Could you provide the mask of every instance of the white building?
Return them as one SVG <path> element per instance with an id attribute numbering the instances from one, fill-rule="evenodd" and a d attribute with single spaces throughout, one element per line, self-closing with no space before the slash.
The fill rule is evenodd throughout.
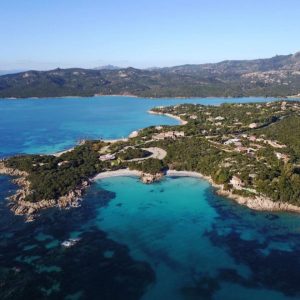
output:
<path id="1" fill-rule="evenodd" d="M 153 136 L 153 139 L 158 140 L 169 139 L 167 138 L 175 139 L 179 137 L 184 137 L 184 132 L 182 131 L 169 131 L 165 132 L 162 132 Z"/>
<path id="2" fill-rule="evenodd" d="M 277 152 L 275 154 L 277 158 L 277 159 L 282 160 L 285 162 L 287 162 L 289 160 L 289 156 L 285 154 Z"/>
<path id="3" fill-rule="evenodd" d="M 248 127 L 251 128 L 257 128 L 258 126 L 258 124 L 256 123 L 251 123 L 251 125 L 250 123 Z"/>
<path id="4" fill-rule="evenodd" d="M 235 146 L 238 142 L 240 145 L 240 139 L 236 138 L 232 138 L 234 139 L 230 139 L 225 142 L 224 141 L 224 145 L 228 145 L 235 144 Z"/>
<path id="5" fill-rule="evenodd" d="M 224 117 L 220 116 L 216 117 L 215 120 L 217 120 L 221 121 L 225 119 Z"/>
<path id="6" fill-rule="evenodd" d="M 98 158 L 102 161 L 114 160 L 115 159 L 115 155 L 113 154 L 104 154 L 106 155 L 102 155 Z"/>
<path id="7" fill-rule="evenodd" d="M 236 176 L 233 176 L 231 180 L 230 179 L 230 184 L 232 185 L 234 189 L 239 189 L 239 190 L 243 188 L 244 186 L 244 184 L 240 178 Z"/>

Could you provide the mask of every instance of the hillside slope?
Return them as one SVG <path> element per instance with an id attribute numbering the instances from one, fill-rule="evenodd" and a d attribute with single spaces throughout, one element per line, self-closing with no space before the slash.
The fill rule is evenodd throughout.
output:
<path id="1" fill-rule="evenodd" d="M 286 96 L 300 94 L 300 52 L 293 55 L 276 56 L 268 59 L 226 61 L 212 64 L 186 65 L 146 70 L 132 68 L 118 69 L 111 68 L 105 69 L 82 69 L 78 68 L 66 69 L 57 69 L 49 71 L 30 71 L 0 76 L 0 97 L 40 97 L 77 96 L 110 95 L 118 94 L 123 95 L 134 95 L 148 97 L 197 97 L 222 96 L 226 97 L 251 96 Z"/>

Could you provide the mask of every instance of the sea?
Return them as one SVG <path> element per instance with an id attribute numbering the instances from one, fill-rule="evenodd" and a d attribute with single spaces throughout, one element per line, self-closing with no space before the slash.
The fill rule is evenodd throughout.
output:
<path id="1" fill-rule="evenodd" d="M 300 299 L 300 215 L 291 213 L 258 212 L 239 205 L 231 200 L 217 195 L 213 187 L 206 180 L 190 177 L 167 177 L 160 182 L 149 185 L 142 184 L 137 177 L 115 177 L 98 180 L 87 191 L 81 203 L 81 207 L 64 210 L 53 208 L 43 211 L 34 222 L 26 223 L 23 217 L 13 215 L 7 206 L 7 197 L 17 189 L 9 177 L 0 175 L 0 299 L 38 299 L 161 300 L 192 300 L 196 299 L 229 300 L 285 300 Z M 176 125 L 178 121 L 169 117 L 147 114 L 148 109 L 156 106 L 189 103 L 216 105 L 227 102 L 242 103 L 271 101 L 276 99 L 254 98 L 154 99 L 108 96 L 90 98 L 0 99 L 0 158 L 23 154 L 49 154 L 71 148 L 81 139 L 112 139 L 125 137 L 134 130 L 153 125 Z M 77 243 L 68 249 L 61 244 L 71 238 L 77 239 Z"/>

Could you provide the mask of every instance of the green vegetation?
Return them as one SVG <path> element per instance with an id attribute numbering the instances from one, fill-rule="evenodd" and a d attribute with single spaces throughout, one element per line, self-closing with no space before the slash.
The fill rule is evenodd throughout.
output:
<path id="1" fill-rule="evenodd" d="M 285 145 L 288 145 L 288 149 L 284 149 L 283 151 L 293 156 L 293 160 L 297 161 L 300 160 L 300 115 L 293 115 L 288 117 L 287 117 L 282 120 L 274 125 L 267 128 L 259 131 L 259 134 L 264 134 L 268 138 L 276 140 Z"/>
<path id="2" fill-rule="evenodd" d="M 219 106 L 208 106 L 187 104 L 153 109 L 158 112 L 173 114 L 187 121 L 187 125 L 175 126 L 151 127 L 141 130 L 138 136 L 127 141 L 121 141 L 113 143 L 105 143 L 101 141 L 89 141 L 73 150 L 58 157 L 47 155 L 43 156 L 33 155 L 14 157 L 5 161 L 6 166 L 28 172 L 28 178 L 32 192 L 25 200 L 34 201 L 42 199 L 55 199 L 68 193 L 99 172 L 128 168 L 146 173 L 154 174 L 163 172 L 169 169 L 200 172 L 204 175 L 209 176 L 218 184 L 224 184 L 224 189 L 243 196 L 261 195 L 269 197 L 275 201 L 281 201 L 290 203 L 300 206 L 300 103 L 289 101 L 277 101 L 279 102 L 243 104 L 226 104 Z M 167 155 L 163 160 L 147 158 L 151 153 L 142 148 L 157 147 L 166 151 Z M 113 153 L 116 159 L 109 158 L 103 162 L 98 158 L 105 153 Z M 141 160 L 130 161 L 130 159 L 146 158 Z"/>
<path id="3" fill-rule="evenodd" d="M 188 65 L 150 70 L 145 70 L 130 68 L 114 70 L 109 69 L 103 70 L 72 68 L 74 69 L 57 69 L 49 71 L 29 71 L 21 73 L 0 76 L 0 97 L 36 97 L 81 96 L 106 95 L 135 95 L 145 97 L 230 97 L 253 96 L 281 96 L 296 95 L 300 93 L 300 78 L 298 74 L 299 68 L 300 55 L 294 55 L 278 56 L 268 59 L 248 61 L 226 61 L 214 64 L 196 65 Z"/>
<path id="4" fill-rule="evenodd" d="M 169 153 L 166 160 L 170 167 L 179 170 L 187 170 L 196 171 L 211 177 L 217 183 L 226 185 L 228 190 L 230 186 L 230 181 L 234 174 L 242 181 L 243 189 L 233 189 L 234 193 L 241 195 L 251 195 L 255 192 L 269 197 L 275 201 L 288 202 L 300 206 L 300 171 L 299 167 L 300 149 L 300 106 L 298 102 L 276 102 L 264 104 L 225 104 L 218 107 L 207 107 L 199 105 L 182 105 L 178 107 L 166 107 L 162 109 L 155 109 L 161 112 L 175 114 L 190 122 L 183 128 L 188 138 L 169 142 L 165 141 L 157 143 Z M 229 139 L 237 140 L 231 144 L 225 145 Z M 248 126 L 254 122 L 257 127 L 253 129 Z M 278 158 L 277 154 L 283 156 Z M 189 116 L 193 116 L 192 121 Z"/>
<path id="5" fill-rule="evenodd" d="M 163 161 L 156 159 L 151 158 L 149 159 L 137 162 L 133 162 L 129 164 L 129 168 L 133 170 L 136 170 L 141 171 L 145 173 L 154 174 L 152 175 L 165 171 L 163 170 L 167 169 L 167 166 Z"/>
<path id="6" fill-rule="evenodd" d="M 142 149 L 129 147 L 125 150 L 119 153 L 118 156 L 120 159 L 125 160 L 130 160 L 138 158 L 145 158 L 151 155 L 152 155 L 152 153 L 146 150 L 144 150 Z"/>
<path id="7" fill-rule="evenodd" d="M 26 200 L 34 202 L 43 199 L 56 199 L 75 189 L 85 180 L 104 170 L 107 164 L 102 162 L 98 159 L 98 154 L 93 149 L 93 142 L 88 142 L 85 144 L 77 147 L 72 151 L 65 153 L 59 157 L 51 156 L 41 156 L 33 155 L 14 157 L 7 160 L 6 163 L 7 167 L 15 168 L 29 173 L 28 180 L 29 180 L 32 193 L 28 196 Z"/>

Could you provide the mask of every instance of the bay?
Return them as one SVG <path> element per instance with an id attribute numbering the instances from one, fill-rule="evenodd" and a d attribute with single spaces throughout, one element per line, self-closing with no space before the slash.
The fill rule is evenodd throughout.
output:
<path id="1" fill-rule="evenodd" d="M 258 212 L 243 207 L 228 199 L 217 196 L 208 182 L 194 178 L 167 178 L 161 182 L 151 185 L 144 185 L 135 177 L 108 178 L 95 182 L 87 192 L 80 208 L 65 210 L 51 209 L 43 211 L 35 222 L 25 224 L 23 216 L 14 216 L 8 208 L 5 198 L 14 192 L 16 188 L 7 176 L 0 176 L 0 299 L 141 299 L 146 300 L 175 299 L 268 299 L 283 300 L 300 299 L 300 290 L 298 280 L 300 276 L 300 219 L 298 214 Z M 134 130 L 152 125 L 175 125 L 177 121 L 167 117 L 147 114 L 148 110 L 154 106 L 184 103 L 219 104 L 225 102 L 255 102 L 273 100 L 263 98 L 211 99 L 149 99 L 121 97 L 0 100 L 0 158 L 23 153 L 51 153 L 70 148 L 81 138 L 100 138 L 111 139 L 125 137 Z M 76 245 L 67 249 L 60 245 L 65 239 L 77 237 L 81 239 Z"/>

